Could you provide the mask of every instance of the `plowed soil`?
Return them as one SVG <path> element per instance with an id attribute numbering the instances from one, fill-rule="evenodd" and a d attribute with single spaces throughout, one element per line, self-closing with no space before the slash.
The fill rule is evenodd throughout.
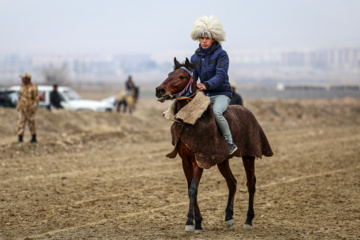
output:
<path id="1" fill-rule="evenodd" d="M 256 159 L 257 191 L 255 195 L 255 209 L 254 228 L 249 231 L 242 228 L 246 218 L 248 199 L 245 176 L 241 158 L 234 158 L 229 162 L 238 184 L 235 200 L 234 226 L 226 229 L 224 221 L 228 190 L 226 184 L 216 167 L 204 171 L 198 194 L 198 202 L 202 212 L 204 233 L 197 234 L 184 231 L 189 202 L 186 182 L 183 172 L 180 158 L 169 159 L 164 156 L 173 149 L 169 130 L 171 123 L 162 118 L 162 114 L 168 103 L 161 104 L 150 100 L 142 100 L 133 114 L 56 111 L 52 113 L 40 108 L 36 116 L 39 143 L 35 144 L 29 143 L 30 135 L 27 127 L 23 143 L 18 143 L 16 133 L 18 115 L 15 109 L 0 108 L 0 239 L 305 239 L 360 239 L 360 100 L 351 98 L 326 100 L 257 100 L 245 101 L 245 105 L 254 113 L 267 135 L 275 155 L 270 158 Z"/>

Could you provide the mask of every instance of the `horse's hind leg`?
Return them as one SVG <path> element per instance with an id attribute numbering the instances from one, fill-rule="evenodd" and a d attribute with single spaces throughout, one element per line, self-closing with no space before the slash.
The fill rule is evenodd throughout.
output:
<path id="1" fill-rule="evenodd" d="M 200 209 L 197 202 L 197 196 L 198 188 L 203 171 L 197 164 L 194 158 L 190 159 L 188 158 L 189 154 L 184 155 L 179 152 L 182 159 L 183 169 L 187 180 L 188 186 L 188 193 L 190 202 L 189 207 L 189 211 L 187 217 L 188 217 L 185 228 L 185 232 L 202 232 L 203 230 L 201 225 L 202 219 L 201 212 L 200 214 Z M 194 223 L 194 218 L 195 220 L 195 226 Z"/>
<path id="2" fill-rule="evenodd" d="M 126 113 L 127 109 L 127 105 L 128 105 L 124 99 L 123 103 L 124 107 L 123 108 L 123 113 Z"/>
<path id="3" fill-rule="evenodd" d="M 228 201 L 227 206 L 225 212 L 226 212 L 225 221 L 227 227 L 230 227 L 234 225 L 233 214 L 234 201 L 234 197 L 236 192 L 236 188 L 237 182 L 231 171 L 229 164 L 229 160 L 227 159 L 217 165 L 220 172 L 225 179 L 229 190 Z"/>
<path id="4" fill-rule="evenodd" d="M 254 195 L 256 190 L 255 186 L 256 182 L 255 171 L 255 157 L 251 156 L 245 156 L 247 157 L 243 157 L 243 162 L 246 173 L 247 179 L 247 184 L 249 196 L 249 202 L 248 207 L 247 218 L 245 222 L 244 228 L 248 230 L 252 229 L 252 221 L 255 215 L 253 206 L 254 202 Z"/>
<path id="5" fill-rule="evenodd" d="M 117 108 L 116 106 L 116 112 L 119 113 L 120 112 L 121 102 L 122 101 L 118 101 L 116 104 Z"/>

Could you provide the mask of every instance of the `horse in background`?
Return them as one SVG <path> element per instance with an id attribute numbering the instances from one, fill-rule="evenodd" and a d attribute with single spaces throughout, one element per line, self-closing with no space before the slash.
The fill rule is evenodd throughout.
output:
<path id="1" fill-rule="evenodd" d="M 116 108 L 116 112 L 121 112 L 121 108 L 123 108 L 122 112 L 124 113 L 128 112 L 126 111 L 128 110 L 130 114 L 135 110 L 137 101 L 138 101 L 139 91 L 139 87 L 133 87 L 135 88 L 130 91 L 130 94 L 127 95 L 127 91 L 124 90 L 118 93 L 116 97 L 116 104 L 115 102 Z"/>
<path id="2" fill-rule="evenodd" d="M 209 99 L 200 91 L 196 91 L 196 82 L 193 78 L 192 68 L 194 67 L 186 57 L 185 64 L 181 64 L 174 58 L 174 70 L 168 74 L 167 79 L 160 85 L 156 89 L 156 96 L 158 101 L 163 102 L 167 100 L 176 100 L 168 111 L 164 112 L 164 116 L 171 116 L 167 119 L 174 121 L 171 127 L 172 143 L 175 147 L 172 153 L 168 153 L 167 157 L 175 158 L 178 153 L 181 158 L 183 169 L 188 184 L 189 208 L 185 229 L 186 232 L 203 232 L 201 224 L 202 218 L 198 204 L 197 197 L 199 184 L 204 170 L 216 165 L 222 175 L 225 179 L 229 190 L 225 219 L 226 226 L 230 227 L 234 225 L 233 214 L 234 198 L 236 191 L 237 182 L 229 166 L 229 159 L 235 156 L 242 158 L 246 174 L 249 197 L 247 216 L 244 227 L 246 229 L 252 229 L 252 223 L 255 213 L 253 207 L 256 181 L 255 172 L 255 157 L 272 156 L 273 153 L 264 132 L 251 112 L 243 106 L 238 105 L 229 106 L 224 113 L 224 117 L 228 120 L 235 144 L 238 146 L 238 150 L 232 155 L 228 156 L 228 148 L 225 140 L 218 129 L 215 122 L 212 106 Z M 202 101 L 209 102 L 203 106 L 203 111 L 198 112 L 199 105 L 191 105 L 199 102 L 197 97 L 201 97 Z M 194 122 L 193 115 L 198 115 Z M 185 108 L 188 113 L 184 114 Z M 189 119 L 193 121 L 184 121 Z"/>

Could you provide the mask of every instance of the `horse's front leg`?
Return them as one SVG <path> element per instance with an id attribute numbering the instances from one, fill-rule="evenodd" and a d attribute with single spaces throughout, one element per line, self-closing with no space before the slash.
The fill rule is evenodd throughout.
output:
<path id="1" fill-rule="evenodd" d="M 188 217 L 185 228 L 185 232 L 202 232 L 202 225 L 201 227 L 202 218 L 199 207 L 197 201 L 197 195 L 199 183 L 202 175 L 203 169 L 199 168 L 195 160 L 193 161 L 185 157 L 181 159 L 183 159 L 183 169 L 187 180 L 188 186 L 188 193 L 190 202 L 189 205 L 189 211 L 187 217 Z M 194 218 L 195 220 L 195 226 L 194 223 Z"/>
<path id="2" fill-rule="evenodd" d="M 227 206 L 225 212 L 226 212 L 225 221 L 227 227 L 230 227 L 234 225 L 233 215 L 234 201 L 234 197 L 236 192 L 236 188 L 237 182 L 231 171 L 229 164 L 229 160 L 227 159 L 217 165 L 220 172 L 225 179 L 229 190 L 228 201 Z"/>
<path id="3" fill-rule="evenodd" d="M 254 204 L 254 195 L 256 190 L 255 185 L 256 185 L 255 168 L 255 157 L 251 156 L 247 156 L 249 157 L 243 157 L 243 162 L 246 173 L 247 179 L 247 185 L 249 196 L 248 210 L 247 214 L 247 218 L 245 222 L 244 228 L 248 230 L 252 229 L 252 221 L 255 215 L 253 206 Z"/>

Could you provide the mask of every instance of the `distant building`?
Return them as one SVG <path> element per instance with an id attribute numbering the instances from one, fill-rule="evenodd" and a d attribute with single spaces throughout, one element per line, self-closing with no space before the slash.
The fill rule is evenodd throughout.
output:
<path id="1" fill-rule="evenodd" d="M 317 69 L 331 69 L 335 70 L 354 69 L 360 69 L 360 48 L 344 48 L 342 49 L 337 49 L 317 50 L 311 51 L 307 50 L 301 51 L 294 51 L 284 52 L 282 55 L 282 65 L 284 66 L 305 67 L 309 67 Z"/>
<path id="2" fill-rule="evenodd" d="M 0 56 L 0 84 L 12 85 L 18 82 L 18 75 L 22 72 L 31 72 L 34 80 L 38 83 L 44 82 L 44 68 L 53 69 L 63 69 L 67 74 L 69 83 L 79 86 L 84 82 L 96 86 L 104 82 L 116 82 L 130 74 L 136 74 L 138 82 L 142 81 L 151 82 L 157 81 L 162 76 L 171 71 L 174 57 L 184 58 L 184 56 L 190 57 L 193 52 L 184 50 L 159 53 L 152 55 L 141 54 L 125 55 L 61 55 L 37 54 L 26 56 L 13 54 L 13 55 Z M 279 82 L 324 82 L 329 81 L 336 82 L 360 82 L 360 48 L 332 48 L 334 49 L 310 50 L 306 49 L 292 50 L 229 50 L 228 53 L 231 60 L 229 73 L 232 80 L 253 84 L 273 84 Z"/>

